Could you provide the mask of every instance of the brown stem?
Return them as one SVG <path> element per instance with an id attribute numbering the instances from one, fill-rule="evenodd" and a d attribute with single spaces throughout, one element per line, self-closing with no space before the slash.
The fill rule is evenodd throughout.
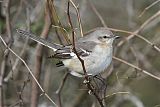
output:
<path id="1" fill-rule="evenodd" d="M 40 79 L 41 69 L 42 59 L 43 51 L 43 47 L 39 44 L 38 43 L 36 50 L 35 66 L 34 70 L 34 74 L 37 80 L 39 81 Z M 32 83 L 32 87 L 31 98 L 31 107 L 37 107 L 38 103 L 39 92 L 38 88 L 39 89 L 37 84 L 33 79 Z M 45 16 L 45 24 L 42 32 L 41 35 L 42 38 L 47 38 L 51 24 L 51 23 L 48 10 L 46 5 Z"/>
<path id="2" fill-rule="evenodd" d="M 69 74 L 68 71 L 64 76 L 60 85 L 56 92 L 56 94 L 58 94 L 59 107 L 62 107 L 61 97 L 61 93 L 64 86 L 64 84 Z"/>
<path id="3" fill-rule="evenodd" d="M 6 50 L 3 61 L 2 60 L 0 75 L 0 107 L 1 107 L 5 106 L 3 104 L 3 86 L 4 74 L 6 66 L 6 62 L 9 54 L 9 50 L 7 48 Z M 8 38 L 8 42 L 10 48 L 13 42 L 13 39 L 11 30 L 10 15 L 10 0 L 6 0 L 5 3 L 6 1 L 6 8 L 5 6 L 6 10 L 6 30 Z"/>
<path id="4" fill-rule="evenodd" d="M 88 88 L 94 96 L 95 96 L 99 103 L 101 107 L 104 107 L 102 100 L 98 95 L 93 88 L 91 83 L 89 81 L 89 75 L 88 77 L 87 72 L 85 68 L 84 60 L 81 58 L 80 57 L 77 52 L 76 50 L 75 43 L 75 35 L 73 34 L 75 34 L 71 19 L 70 14 L 69 7 L 70 1 L 71 1 L 72 5 L 73 3 L 71 0 L 69 1 L 68 4 L 67 13 L 70 26 L 71 26 L 72 31 L 72 35 L 73 43 L 72 42 L 73 46 L 73 50 L 76 55 L 81 63 L 84 73 L 84 77 L 87 82 L 86 84 Z M 80 17 L 79 15 L 78 17 Z"/>
<path id="5" fill-rule="evenodd" d="M 128 41 L 134 37 L 135 37 L 135 35 L 139 33 L 141 31 L 150 23 L 158 17 L 160 16 L 160 11 L 159 11 L 145 21 L 137 30 L 135 30 L 133 34 L 128 36 L 125 40 L 121 40 L 118 44 L 117 46 L 121 46 L 127 41 Z"/>

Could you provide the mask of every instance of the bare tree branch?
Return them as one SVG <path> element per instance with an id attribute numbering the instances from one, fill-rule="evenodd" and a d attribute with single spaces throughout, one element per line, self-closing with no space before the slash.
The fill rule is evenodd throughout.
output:
<path id="1" fill-rule="evenodd" d="M 159 2 L 160 2 L 160 0 L 157 0 L 151 4 L 144 9 L 138 17 L 142 17 L 143 14 L 148 10 Z"/>
<path id="2" fill-rule="evenodd" d="M 6 0 L 5 2 L 6 6 L 5 4 L 6 18 L 6 30 L 8 38 L 8 43 L 9 47 L 11 47 L 13 42 L 13 39 L 11 30 L 10 15 L 10 0 Z M 6 48 L 5 53 L 1 66 L 0 79 L 0 106 L 3 107 L 4 106 L 3 103 L 3 85 L 4 77 L 4 73 L 6 69 L 6 62 L 8 58 L 9 52 L 8 48 L 7 50 Z"/>
<path id="3" fill-rule="evenodd" d="M 95 97 L 99 103 L 101 107 L 104 107 L 104 105 L 101 98 L 100 98 L 94 89 L 92 85 L 89 81 L 91 81 L 89 79 L 89 75 L 88 77 L 87 72 L 85 66 L 84 61 L 78 54 L 75 47 L 75 35 L 73 34 L 75 34 L 71 19 L 69 10 L 69 6 L 70 2 L 74 4 L 71 0 L 70 1 L 69 3 L 68 1 L 68 11 L 67 11 L 69 22 L 70 25 L 72 30 L 73 44 L 73 49 L 76 55 L 81 63 L 84 73 L 84 77 L 87 82 L 86 83 L 87 86 L 89 90 Z M 80 20 L 80 16 L 78 13 L 77 15 L 79 15 L 76 17 L 79 17 Z M 82 30 L 81 28 L 81 33 L 84 33 L 82 31 Z M 82 34 L 80 34 L 82 35 L 84 34 Z M 80 24 L 80 21 L 79 22 Z"/>
<path id="4" fill-rule="evenodd" d="M 34 74 L 37 80 L 39 81 L 40 79 L 41 70 L 42 62 L 43 50 L 43 46 L 39 44 L 38 43 L 36 50 L 35 54 L 36 53 L 35 63 Z M 31 99 L 31 107 L 37 107 L 38 103 L 39 96 L 39 92 L 37 83 L 33 80 L 32 82 L 32 86 Z M 42 38 L 47 38 L 49 32 L 50 26 L 51 28 L 51 23 L 49 13 L 48 7 L 46 2 L 45 15 L 45 24 L 42 32 L 41 35 Z"/>
<path id="5" fill-rule="evenodd" d="M 126 41 L 128 41 L 134 37 L 135 37 L 135 35 L 139 33 L 141 31 L 151 22 L 155 19 L 160 16 L 160 11 L 159 11 L 156 13 L 144 22 L 137 30 L 133 32 L 133 34 L 128 36 L 125 40 L 120 41 L 118 44 L 118 46 L 122 46 Z"/>

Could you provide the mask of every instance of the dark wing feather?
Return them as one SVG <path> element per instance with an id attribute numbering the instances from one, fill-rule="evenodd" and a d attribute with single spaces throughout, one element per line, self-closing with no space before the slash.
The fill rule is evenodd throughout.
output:
<path id="1" fill-rule="evenodd" d="M 76 51 L 80 57 L 85 57 L 91 54 L 93 50 L 94 46 L 95 48 L 96 43 L 92 41 L 86 41 L 84 42 L 79 42 L 75 43 L 76 49 Z M 71 45 L 66 46 L 62 47 L 56 51 L 53 57 L 56 58 L 65 59 L 69 59 L 75 56 L 73 49 L 73 46 Z"/>
<path id="2" fill-rule="evenodd" d="M 69 59 L 75 56 L 75 54 L 73 50 L 73 46 L 72 45 L 64 46 L 58 44 L 54 44 L 49 41 L 46 40 L 42 38 L 40 38 L 33 34 L 29 32 L 19 29 L 17 29 L 17 32 L 22 35 L 28 37 L 37 42 L 54 50 L 55 52 L 55 53 L 52 57 L 56 58 L 65 59 Z M 79 56 L 85 57 L 89 55 L 90 55 L 90 54 L 95 46 L 96 44 L 95 42 L 91 41 L 85 41 L 82 39 L 79 40 L 79 41 L 75 43 L 76 48 L 76 52 L 77 52 Z"/>
<path id="3" fill-rule="evenodd" d="M 55 58 L 62 59 L 69 59 L 73 57 L 74 56 L 70 54 L 74 52 L 71 50 L 73 50 L 71 45 L 69 46 L 65 46 L 58 49 L 55 53 L 53 57 Z"/>

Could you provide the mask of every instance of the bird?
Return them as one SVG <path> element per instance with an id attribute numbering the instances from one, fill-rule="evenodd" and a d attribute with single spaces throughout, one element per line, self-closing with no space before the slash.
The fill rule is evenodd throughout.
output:
<path id="1" fill-rule="evenodd" d="M 119 36 L 115 36 L 111 31 L 104 27 L 99 27 L 94 29 L 93 29 L 87 33 L 82 37 L 81 37 L 76 41 L 75 42 L 75 46 L 76 54 L 74 51 L 73 46 L 72 44 L 66 45 L 65 46 L 60 44 L 53 43 L 45 39 L 39 37 L 31 33 L 21 29 L 16 29 L 18 33 L 22 36 L 28 37 L 33 40 L 51 49 L 55 52 L 53 56 L 55 58 L 57 58 L 61 60 L 62 61 L 58 64 L 56 65 L 63 66 L 69 69 L 71 75 L 78 77 L 83 77 L 87 74 L 84 73 L 82 65 L 77 55 L 84 61 L 84 65 L 88 76 L 89 75 L 93 76 L 97 75 L 107 69 L 110 64 L 112 60 L 113 48 L 113 41 L 118 38 L 119 38 Z"/>

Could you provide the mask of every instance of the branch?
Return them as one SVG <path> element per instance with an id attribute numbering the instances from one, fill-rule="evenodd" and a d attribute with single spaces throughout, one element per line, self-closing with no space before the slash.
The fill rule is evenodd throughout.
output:
<path id="1" fill-rule="evenodd" d="M 86 83 L 86 84 L 88 88 L 94 96 L 95 96 L 99 103 L 101 107 L 104 107 L 102 100 L 98 95 L 93 88 L 92 84 L 89 82 L 89 75 L 88 77 L 87 72 L 85 68 L 84 60 L 81 58 L 80 57 L 77 52 L 76 50 L 75 43 L 75 35 L 73 34 L 75 34 L 71 19 L 69 9 L 69 7 L 70 2 L 72 3 L 73 3 L 72 6 L 74 4 L 71 0 L 68 1 L 71 1 L 69 2 L 68 3 L 68 8 L 67 12 L 69 23 L 71 27 L 72 31 L 73 43 L 73 49 L 76 55 L 81 63 L 84 73 L 84 77 L 87 82 Z M 79 16 L 78 16 L 79 18 L 81 17 Z M 82 33 L 81 35 L 83 35 Z"/>
<path id="2" fill-rule="evenodd" d="M 105 22 L 100 14 L 97 10 L 96 8 L 90 0 L 88 0 L 89 3 L 93 11 L 99 19 L 101 23 L 104 27 L 108 27 L 107 26 Z"/>
<path id="3" fill-rule="evenodd" d="M 113 60 L 114 59 L 123 63 L 129 66 L 138 70 L 151 77 L 155 79 L 160 80 L 160 77 L 158 77 L 154 75 L 143 69 L 132 64 L 124 60 L 117 57 L 113 56 Z"/>
<path id="4" fill-rule="evenodd" d="M 82 37 L 84 36 L 82 27 L 80 15 L 79 8 L 74 4 L 72 0 L 69 0 L 75 9 L 76 11 L 78 20 L 80 32 Z"/>
<path id="5" fill-rule="evenodd" d="M 56 92 L 56 93 L 58 96 L 59 103 L 59 107 L 62 107 L 61 97 L 61 93 L 64 86 L 64 84 L 69 74 L 68 71 L 64 76 L 60 85 Z"/>
<path id="6" fill-rule="evenodd" d="M 124 30 L 117 29 L 113 28 L 105 28 L 113 31 L 116 31 L 121 32 L 133 35 L 144 41 L 154 48 L 156 51 L 160 52 L 160 48 L 153 43 L 149 41 L 149 40 L 138 34 L 136 34 L 133 32 L 128 31 Z"/>
<path id="7" fill-rule="evenodd" d="M 36 48 L 36 53 L 35 51 L 36 55 L 35 62 L 34 74 L 37 80 L 39 81 L 40 79 L 41 70 L 42 62 L 43 50 L 43 46 L 39 44 L 38 44 Z M 32 82 L 32 86 L 31 99 L 31 107 L 37 107 L 38 103 L 39 95 L 38 87 L 37 83 L 33 80 Z M 42 38 L 47 38 L 51 24 L 51 23 L 49 15 L 49 11 L 46 3 L 45 14 L 45 24 L 42 32 L 41 35 Z"/>
<path id="8" fill-rule="evenodd" d="M 12 66 L 12 69 L 9 71 L 8 75 L 4 79 L 5 82 L 8 82 L 9 79 L 12 77 L 12 74 L 15 70 L 17 68 L 18 65 L 20 60 L 19 58 L 16 58 L 15 62 L 14 62 L 14 65 Z M 24 45 L 23 45 L 23 47 L 20 53 L 20 55 L 19 55 L 21 58 L 24 57 L 24 55 L 26 51 L 27 44 L 29 39 L 28 38 L 25 41 Z M 30 18 L 29 18 L 29 9 L 27 7 L 26 12 L 28 13 L 26 15 L 27 16 L 27 21 L 26 20 L 27 28 L 28 28 L 27 30 L 30 31 Z M 12 71 L 14 71 L 12 72 Z M 16 72 L 16 73 L 18 73 Z"/>
<path id="9" fill-rule="evenodd" d="M 12 46 L 13 40 L 11 29 L 10 16 L 10 0 L 6 0 L 5 2 L 6 4 L 4 8 L 7 10 L 5 10 L 6 14 L 6 30 L 8 38 L 8 43 L 10 48 Z M 1 64 L 0 79 L 0 106 L 3 107 L 3 87 L 4 75 L 6 68 L 6 62 L 8 58 L 9 53 L 8 49 L 6 49 L 5 54 L 3 60 Z"/>
<path id="10" fill-rule="evenodd" d="M 118 46 L 122 46 L 125 42 L 130 40 L 131 39 L 142 30 L 148 25 L 146 24 L 148 24 L 158 17 L 160 16 L 160 11 L 159 11 L 156 13 L 144 22 L 139 28 L 138 30 L 137 28 L 137 30 L 133 32 L 133 34 L 128 36 L 125 40 L 120 41 L 118 44 Z"/>
<path id="11" fill-rule="evenodd" d="M 111 28 L 105 28 L 107 29 L 115 31 L 124 32 L 122 33 L 127 33 L 131 34 L 128 38 L 132 35 L 137 37 L 143 40 L 150 45 L 156 50 L 159 52 L 160 52 L 160 48 L 159 48 L 153 43 L 148 40 L 140 35 L 137 34 L 138 32 L 144 28 L 146 24 L 147 24 L 151 21 L 156 17 L 160 15 L 160 11 L 158 11 L 157 14 L 156 14 L 147 20 L 138 30 L 134 32 L 130 32 L 128 31 L 122 30 Z M 128 63 L 128 62 L 123 60 L 123 59 L 118 58 L 114 56 L 113 59 L 117 60 L 134 68 L 141 71 L 146 74 L 156 79 L 160 80 L 160 78 L 152 74 L 151 74 L 148 72 L 136 66 L 131 64 L 132 63 Z M 107 25 L 102 23 L 104 23 L 104 21 L 100 14 L 95 14 L 98 15 L 99 18 L 102 18 L 100 20 L 103 25 L 105 26 Z M 94 10 L 95 13 L 98 12 L 95 7 Z M 94 7 L 94 6 L 95 5 L 91 6 Z"/>
<path id="12" fill-rule="evenodd" d="M 63 27 L 61 23 L 55 8 L 54 1 L 55 0 L 46 0 L 47 2 L 47 3 L 49 10 L 52 24 L 53 22 L 55 26 L 60 26 L 62 28 Z M 56 32 L 58 35 L 59 40 L 62 42 L 62 40 L 61 39 L 63 39 L 63 38 L 60 38 L 63 36 L 64 37 L 64 40 L 65 40 L 67 44 L 71 44 L 70 38 L 69 40 L 66 34 L 66 31 L 65 33 L 63 29 L 57 29 L 56 27 Z M 65 44 L 64 42 L 63 45 Z"/>
<path id="13" fill-rule="evenodd" d="M 160 2 L 160 0 L 158 0 L 154 2 L 150 5 L 146 7 L 138 17 L 142 17 L 143 14 L 148 10 L 159 2 Z"/>
<path id="14" fill-rule="evenodd" d="M 57 107 L 58 107 L 53 100 L 49 97 L 47 93 L 46 94 L 44 90 L 38 81 L 35 77 L 31 70 L 24 60 L 18 55 L 9 47 L 8 46 L 4 40 L 3 39 L 1 35 L 0 34 L 0 38 L 7 49 L 12 53 L 23 62 L 23 63 L 26 67 L 29 72 L 34 80 L 35 81 L 42 92 L 49 100 L 50 102 L 51 100 L 52 104 L 56 106 Z"/>

